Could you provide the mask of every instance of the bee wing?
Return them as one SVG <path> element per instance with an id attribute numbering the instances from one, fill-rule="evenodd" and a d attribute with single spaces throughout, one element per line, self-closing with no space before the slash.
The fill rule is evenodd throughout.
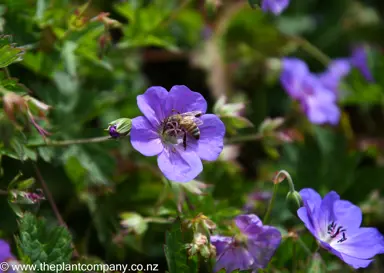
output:
<path id="1" fill-rule="evenodd" d="M 180 114 L 180 115 L 184 117 L 187 116 L 200 117 L 203 113 L 200 111 L 189 111 L 191 112 L 187 112 Z"/>
<path id="2" fill-rule="evenodd" d="M 201 119 L 195 118 L 194 117 L 194 121 L 197 126 L 199 126 L 203 125 L 203 121 Z"/>

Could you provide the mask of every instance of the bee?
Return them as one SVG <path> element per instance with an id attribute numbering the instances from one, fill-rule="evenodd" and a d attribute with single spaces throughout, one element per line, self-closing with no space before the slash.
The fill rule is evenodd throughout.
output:
<path id="1" fill-rule="evenodd" d="M 177 114 L 172 115 L 166 119 L 164 128 L 163 133 L 168 132 L 172 133 L 176 136 L 182 133 L 183 135 L 183 142 L 184 150 L 186 150 L 187 142 L 187 134 L 191 135 L 191 136 L 197 140 L 201 139 L 200 138 L 200 130 L 198 126 L 202 125 L 203 123 L 199 118 L 204 114 L 200 111 L 193 111 L 180 114 L 181 113 L 175 110 L 171 110 Z"/>

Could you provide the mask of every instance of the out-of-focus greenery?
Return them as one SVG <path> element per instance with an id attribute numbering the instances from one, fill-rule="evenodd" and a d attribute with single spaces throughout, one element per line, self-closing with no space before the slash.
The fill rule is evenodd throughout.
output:
<path id="1" fill-rule="evenodd" d="M 364 225 L 377 227 L 384 232 L 383 103 L 384 99 L 383 14 L 383 1 L 327 0 L 292 0 L 288 9 L 279 17 L 263 13 L 257 6 L 254 10 L 247 1 L 130 0 L 123 1 L 25 0 L 1 0 L 0 5 L 0 83 L 0 189 L 1 237 L 11 242 L 13 252 L 24 263 L 94 262 L 159 264 L 159 272 L 206 272 L 211 268 L 213 257 L 205 261 L 197 254 L 190 259 L 184 245 L 190 243 L 193 237 L 189 222 L 205 216 L 217 225 L 216 232 L 227 234 L 231 219 L 242 212 L 251 192 L 272 191 L 274 174 L 283 168 L 290 173 L 297 189 L 311 187 L 323 194 L 331 190 L 337 191 L 343 198 L 360 205 L 364 213 Z M 155 157 L 144 157 L 132 148 L 128 137 L 110 141 L 105 130 L 111 121 L 122 117 L 131 118 L 141 115 L 135 98 L 153 84 L 168 88 L 180 83 L 202 94 L 208 100 L 209 110 L 221 115 L 227 129 L 225 149 L 217 162 L 204 162 L 204 170 L 195 181 L 170 187 L 158 169 Z M 323 71 L 329 58 L 349 57 L 352 44 L 362 42 L 370 43 L 370 67 L 377 82 L 369 83 L 355 70 L 347 77 L 346 84 L 351 94 L 342 102 L 343 114 L 339 127 L 311 125 L 279 84 L 279 59 L 284 56 L 293 56 L 304 59 L 314 71 Z M 269 272 L 292 272 L 292 247 L 296 245 L 297 272 L 350 272 L 347 266 L 330 254 L 321 252 L 321 259 L 313 254 L 316 248 L 315 241 L 285 204 L 288 186 L 282 181 L 271 216 L 271 223 L 281 229 L 284 240 L 270 264 Z M 253 212 L 263 218 L 268 201 L 252 201 Z M 376 262 L 363 272 L 384 272 L 383 260 L 378 257 Z M 235 103 L 246 104 L 242 116 L 232 114 L 238 108 Z M 37 194 L 36 200 L 30 197 L 31 192 Z"/>

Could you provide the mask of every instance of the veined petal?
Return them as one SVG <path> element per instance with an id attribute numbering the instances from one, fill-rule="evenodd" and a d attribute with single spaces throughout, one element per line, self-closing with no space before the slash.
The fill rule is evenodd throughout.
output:
<path id="1" fill-rule="evenodd" d="M 313 211 L 314 207 L 320 207 L 322 200 L 321 196 L 314 190 L 310 188 L 305 188 L 301 190 L 300 191 L 299 193 L 303 200 L 303 201 L 307 201 L 307 205 L 308 204 L 311 211 Z"/>
<path id="2" fill-rule="evenodd" d="M 355 230 L 359 229 L 360 226 L 362 222 L 362 213 L 361 209 L 357 206 L 348 201 L 344 200 L 336 200 L 333 205 L 333 209 L 335 220 L 338 224 L 348 229 L 348 233 L 354 233 Z"/>
<path id="3" fill-rule="evenodd" d="M 216 160 L 222 151 L 224 146 L 225 127 L 223 123 L 216 115 L 212 114 L 206 114 L 201 117 L 203 124 L 199 127 L 200 131 L 200 138 L 198 142 L 199 143 L 198 148 L 198 154 L 201 159 L 211 161 Z"/>
<path id="4" fill-rule="evenodd" d="M 300 219 L 304 224 L 309 231 L 317 238 L 318 236 L 316 230 L 315 225 L 313 222 L 312 215 L 309 213 L 311 213 L 307 207 L 302 207 L 297 210 L 297 214 Z"/>
<path id="5" fill-rule="evenodd" d="M 316 217 L 318 221 L 320 231 L 324 233 L 325 232 L 326 233 L 328 225 L 335 219 L 334 211 L 333 211 L 335 200 L 340 200 L 340 196 L 334 191 L 331 191 L 325 195 L 321 203 L 320 208 L 320 209 L 317 214 Z"/>
<path id="6" fill-rule="evenodd" d="M 361 259 L 354 257 L 352 257 L 348 255 L 341 253 L 341 259 L 346 263 L 351 266 L 355 269 L 364 268 L 368 267 L 373 260 L 374 259 Z"/>
<path id="7" fill-rule="evenodd" d="M 189 88 L 183 85 L 177 85 L 172 87 L 169 93 L 165 106 L 165 111 L 166 115 L 171 115 L 175 112 L 173 110 L 177 111 L 181 113 L 189 112 L 194 111 L 200 111 L 205 114 L 207 107 L 207 103 L 203 96 L 200 93 L 191 91 Z"/>
<path id="8" fill-rule="evenodd" d="M 280 244 L 282 239 L 281 234 L 278 229 L 270 226 L 262 226 L 257 236 L 249 237 L 247 244 L 248 250 L 250 254 L 254 260 L 253 268 L 265 268 L 268 264 L 273 255 Z"/>
<path id="9" fill-rule="evenodd" d="M 215 267 L 215 272 L 219 271 L 220 269 L 225 268 L 227 272 L 231 272 L 237 269 L 240 270 L 245 270 L 250 269 L 254 261 L 252 257 L 248 251 L 245 248 L 241 247 L 236 247 L 230 246 L 219 256 L 218 256 Z"/>
<path id="10" fill-rule="evenodd" d="M 217 257 L 221 255 L 223 251 L 227 248 L 232 241 L 232 239 L 233 238 L 224 236 L 216 235 L 212 235 L 210 238 L 211 242 L 216 248 L 216 253 Z"/>
<path id="11" fill-rule="evenodd" d="M 160 137 L 146 117 L 140 116 L 132 119 L 132 126 L 130 134 L 130 138 L 133 148 L 141 153 L 146 156 L 153 156 L 158 154 L 163 151 L 163 145 L 161 141 Z"/>
<path id="12" fill-rule="evenodd" d="M 384 238 L 382 234 L 375 228 L 361 228 L 354 234 L 348 235 L 347 240 L 341 243 L 335 243 L 330 245 L 341 253 L 360 259 L 370 259 L 377 254 L 384 253 Z"/>
<path id="13" fill-rule="evenodd" d="M 262 223 L 259 217 L 254 214 L 246 214 L 244 215 L 240 215 L 235 218 L 235 223 L 236 225 L 242 233 L 249 235 L 258 234 L 259 231 L 262 226 Z"/>
<path id="14" fill-rule="evenodd" d="M 198 174 L 200 174 L 203 169 L 202 163 L 197 153 L 193 151 L 183 150 L 177 146 L 165 148 L 162 152 L 158 157 L 157 161 L 160 169 L 163 173 L 165 177 L 172 181 L 179 182 L 188 182 L 196 178 Z"/>
<path id="15" fill-rule="evenodd" d="M 159 128 L 160 124 L 166 117 L 164 109 L 165 104 L 168 97 L 168 92 L 165 88 L 158 86 L 154 86 L 149 88 L 148 88 L 144 94 L 137 97 L 137 103 L 140 110 L 153 126 L 155 128 Z"/>

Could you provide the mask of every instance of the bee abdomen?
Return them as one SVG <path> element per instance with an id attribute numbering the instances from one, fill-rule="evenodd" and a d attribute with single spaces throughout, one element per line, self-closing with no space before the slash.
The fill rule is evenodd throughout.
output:
<path id="1" fill-rule="evenodd" d="M 199 140 L 200 136 L 200 131 L 198 127 L 195 127 L 191 132 L 192 136 L 196 139 Z"/>

